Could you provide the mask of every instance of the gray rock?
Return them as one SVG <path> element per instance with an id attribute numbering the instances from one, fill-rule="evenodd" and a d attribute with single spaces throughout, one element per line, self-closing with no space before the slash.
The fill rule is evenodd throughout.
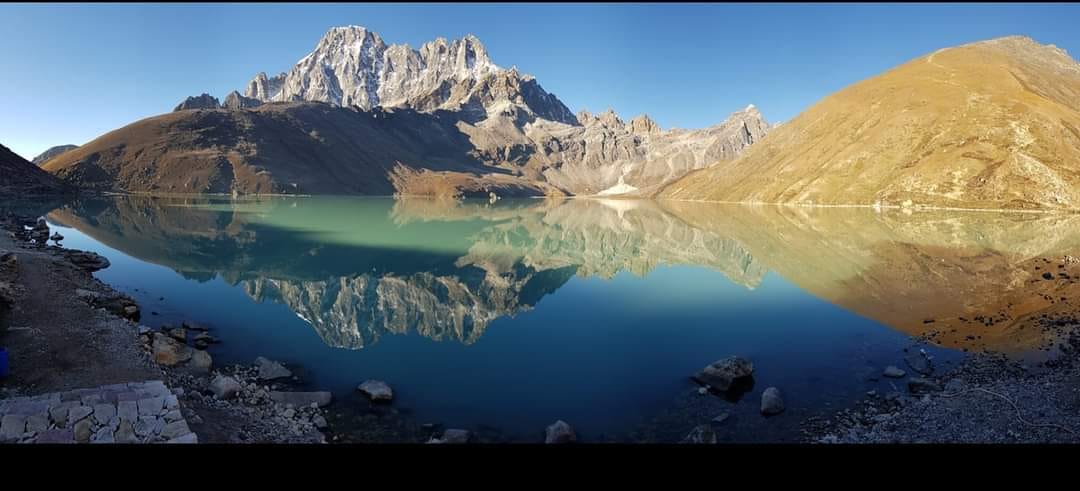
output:
<path id="1" fill-rule="evenodd" d="M 328 428 L 328 423 L 326 419 L 321 415 L 315 415 L 312 419 L 313 425 L 318 429 L 323 430 Z"/>
<path id="2" fill-rule="evenodd" d="M 133 423 L 130 421 L 122 419 L 117 429 L 114 434 L 114 439 L 116 443 L 137 443 L 138 439 L 135 433 Z"/>
<path id="3" fill-rule="evenodd" d="M 26 426 L 26 416 L 18 414 L 9 414 L 0 419 L 0 442 L 15 441 L 21 438 L 25 432 Z"/>
<path id="4" fill-rule="evenodd" d="M 164 397 L 164 406 L 166 410 L 172 410 L 179 409 L 179 401 L 177 396 L 173 394 L 170 394 Z"/>
<path id="5" fill-rule="evenodd" d="M 269 393 L 272 401 L 285 406 L 291 405 L 296 408 L 305 407 L 315 404 L 319 407 L 324 407 L 330 404 L 332 400 L 332 394 L 326 391 L 308 392 L 295 392 L 273 391 Z"/>
<path id="6" fill-rule="evenodd" d="M 93 415 L 98 424 L 105 425 L 117 415 L 117 411 L 116 407 L 110 404 L 96 404 L 94 407 L 94 411 Z"/>
<path id="7" fill-rule="evenodd" d="M 393 393 L 391 388 L 385 382 L 377 380 L 367 380 L 358 386 L 358 390 L 373 401 L 391 401 L 393 397 Z"/>
<path id="8" fill-rule="evenodd" d="M 180 327 L 174 327 L 166 331 L 166 334 L 170 337 L 182 343 L 186 343 L 187 333 L 186 328 Z"/>
<path id="9" fill-rule="evenodd" d="M 102 427 L 95 433 L 90 440 L 91 443 L 115 443 L 114 433 L 114 429 L 109 427 Z"/>
<path id="10" fill-rule="evenodd" d="M 164 408 L 164 397 L 153 397 L 137 400 L 138 412 L 140 416 L 156 416 L 160 414 Z"/>
<path id="11" fill-rule="evenodd" d="M 933 366 L 931 361 L 922 349 L 917 352 L 909 352 L 905 357 L 905 361 L 910 368 L 916 372 L 923 375 L 930 375 L 933 371 Z"/>
<path id="12" fill-rule="evenodd" d="M 889 365 L 884 369 L 883 374 L 885 377 L 896 378 L 901 378 L 907 375 L 905 371 L 893 365 Z"/>
<path id="13" fill-rule="evenodd" d="M 760 410 L 763 415 L 773 415 L 781 413 L 785 410 L 785 405 L 780 391 L 775 387 L 769 387 L 762 393 L 761 406 Z"/>
<path id="14" fill-rule="evenodd" d="M 711 420 L 712 423 L 716 425 L 722 425 L 730 419 L 730 413 L 724 412 L 719 415 Z"/>
<path id="15" fill-rule="evenodd" d="M 180 410 L 172 410 L 168 412 L 164 415 L 165 421 L 169 423 L 177 421 L 184 419 Z"/>
<path id="16" fill-rule="evenodd" d="M 920 377 L 914 377 L 908 380 L 908 388 L 911 393 L 916 394 L 925 394 L 931 392 L 938 392 L 943 390 L 940 384 L 932 380 Z"/>
<path id="17" fill-rule="evenodd" d="M 243 96 L 234 90 L 235 91 L 229 93 L 222 104 L 222 107 L 227 109 L 238 110 L 257 107 L 263 103 L 260 100 Z"/>
<path id="18" fill-rule="evenodd" d="M 715 431 L 708 425 L 699 425 L 692 429 L 682 441 L 682 443 L 695 444 L 716 444 L 718 440 Z"/>
<path id="19" fill-rule="evenodd" d="M 120 401 L 118 404 L 118 415 L 122 421 L 127 421 L 133 423 L 138 419 L 137 401 Z"/>
<path id="20" fill-rule="evenodd" d="M 693 377 L 697 382 L 719 391 L 727 391 L 736 382 L 752 376 L 753 368 L 752 363 L 745 359 L 737 356 L 733 356 L 725 359 L 719 360 L 707 366 L 700 372 Z"/>
<path id="21" fill-rule="evenodd" d="M 255 362 L 258 367 L 258 379 L 263 381 L 292 377 L 292 372 L 280 363 L 260 356 L 256 358 Z"/>
<path id="22" fill-rule="evenodd" d="M 567 423 L 561 420 L 558 420 L 546 428 L 545 435 L 545 444 L 566 443 L 576 442 L 577 439 L 575 430 Z"/>
<path id="23" fill-rule="evenodd" d="M 57 405 L 49 409 L 49 416 L 53 423 L 60 427 L 66 426 L 70 407 L 65 405 Z"/>
<path id="24" fill-rule="evenodd" d="M 66 249 L 61 252 L 68 260 L 78 267 L 89 272 L 93 272 L 107 268 L 111 265 L 108 259 L 93 252 L 81 251 L 70 249 Z"/>
<path id="25" fill-rule="evenodd" d="M 188 367 L 192 370 L 198 373 L 209 373 L 212 366 L 212 358 L 210 354 L 203 350 L 194 350 L 190 360 L 188 363 Z"/>
<path id="26" fill-rule="evenodd" d="M 68 414 L 67 421 L 68 425 L 72 425 L 80 421 L 89 416 L 93 413 L 93 408 L 88 406 L 77 406 L 70 409 Z"/>
<path id="27" fill-rule="evenodd" d="M 237 380 L 231 377 L 219 375 L 210 383 L 210 389 L 217 398 L 222 399 L 230 399 L 237 396 L 241 389 L 241 385 Z"/>
<path id="28" fill-rule="evenodd" d="M 92 422 L 90 418 L 85 418 L 74 424 L 74 436 L 77 443 L 85 443 L 89 442 L 92 432 Z"/>
<path id="29" fill-rule="evenodd" d="M 165 424 L 160 433 L 161 436 L 166 439 L 173 439 L 187 434 L 191 432 L 186 422 L 182 420 Z"/>
<path id="30" fill-rule="evenodd" d="M 209 94 L 204 93 L 198 96 L 189 96 L 172 110 L 175 112 L 185 110 L 200 109 L 217 109 L 221 107 L 221 105 L 218 99 L 209 95 Z"/>

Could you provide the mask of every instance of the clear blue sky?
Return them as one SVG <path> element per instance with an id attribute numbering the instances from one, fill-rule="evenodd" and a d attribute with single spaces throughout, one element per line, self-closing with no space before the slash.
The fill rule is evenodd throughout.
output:
<path id="1" fill-rule="evenodd" d="M 815 4 L 621 4 L 407 4 L 185 4 L 175 5 L 129 4 L 68 5 L 4 4 L 0 6 L 0 142 L 28 158 L 56 144 L 81 143 L 141 118 L 166 112 L 186 96 L 208 92 L 222 99 L 229 90 L 241 89 L 257 71 L 282 72 L 310 51 L 328 27 L 355 24 L 377 31 L 389 43 L 407 43 L 414 47 L 439 36 L 454 38 L 471 32 L 483 40 L 496 64 L 530 73 L 574 111 L 612 108 L 625 117 L 647 112 L 664 127 L 706 127 L 753 102 L 771 122 L 788 120 L 825 95 L 941 47 L 1018 33 L 1080 54 L 1080 5 L 1044 4 L 827 5 Z"/>

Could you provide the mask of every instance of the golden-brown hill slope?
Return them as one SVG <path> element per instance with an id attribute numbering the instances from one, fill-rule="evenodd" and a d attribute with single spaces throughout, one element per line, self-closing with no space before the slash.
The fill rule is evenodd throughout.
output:
<path id="1" fill-rule="evenodd" d="M 692 173 L 662 189 L 660 197 L 676 199 L 789 203 L 915 205 L 974 208 L 1080 208 L 1080 65 L 1063 50 L 1018 35 L 939 50 L 833 94 L 774 131 L 735 160 Z"/>

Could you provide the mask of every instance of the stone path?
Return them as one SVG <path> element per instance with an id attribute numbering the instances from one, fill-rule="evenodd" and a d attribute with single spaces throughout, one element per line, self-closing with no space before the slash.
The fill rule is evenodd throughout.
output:
<path id="1" fill-rule="evenodd" d="M 161 380 L 134 383 L 116 384 L 99 387 L 0 400 L 0 443 L 197 443 L 197 435 L 191 431 L 181 413 L 178 398 Z"/>

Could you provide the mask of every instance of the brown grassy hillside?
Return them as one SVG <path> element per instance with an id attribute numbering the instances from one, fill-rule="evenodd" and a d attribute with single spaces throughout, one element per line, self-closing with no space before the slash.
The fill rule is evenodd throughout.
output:
<path id="1" fill-rule="evenodd" d="M 660 197 L 679 199 L 784 203 L 918 205 L 976 208 L 1013 208 L 1080 209 L 1080 65 L 1062 50 L 1024 37 L 1013 36 L 939 50 L 835 93 L 775 130 L 736 159 L 688 175 L 661 190 Z"/>
<path id="2" fill-rule="evenodd" d="M 111 132 L 45 163 L 42 168 L 82 188 L 155 193 L 363 194 L 374 195 L 409 194 L 411 182 L 401 170 L 416 168 L 469 177 L 466 192 L 475 191 L 485 196 L 488 189 L 506 194 L 544 195 L 545 189 L 518 182 L 506 171 L 485 166 L 463 150 L 470 148 L 467 136 L 457 129 L 454 118 L 405 110 L 386 112 L 362 112 L 321 103 L 305 102 L 264 105 L 252 110 L 185 110 L 147 118 Z M 462 191 L 447 185 L 440 192 L 453 193 Z"/>

